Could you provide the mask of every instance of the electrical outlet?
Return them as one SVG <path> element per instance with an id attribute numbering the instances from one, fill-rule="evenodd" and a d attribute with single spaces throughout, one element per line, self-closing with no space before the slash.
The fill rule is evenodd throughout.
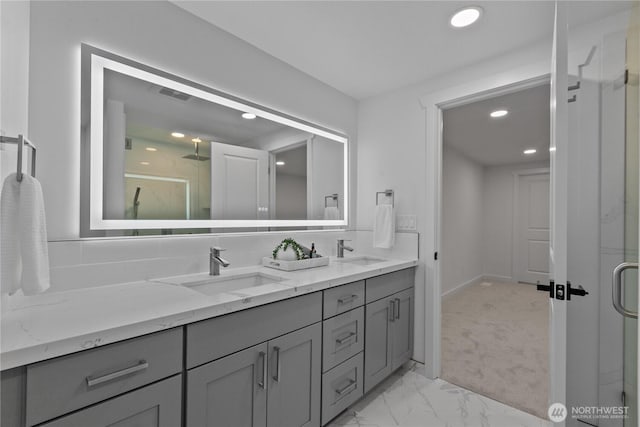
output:
<path id="1" fill-rule="evenodd" d="M 416 220 L 416 215 L 398 215 L 396 218 L 396 226 L 397 230 L 408 231 L 414 231 L 417 229 Z"/>

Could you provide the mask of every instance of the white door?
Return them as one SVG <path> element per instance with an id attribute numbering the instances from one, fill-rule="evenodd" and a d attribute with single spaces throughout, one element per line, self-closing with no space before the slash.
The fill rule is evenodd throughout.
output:
<path id="1" fill-rule="evenodd" d="M 538 173 L 534 174 L 517 174 L 516 239 L 515 278 L 518 282 L 533 283 L 539 282 L 544 283 L 548 280 L 549 270 L 549 184 L 549 173 Z"/>
<path id="2" fill-rule="evenodd" d="M 618 320 L 619 330 L 611 330 L 611 271 L 609 259 L 619 258 L 630 252 L 637 261 L 637 241 L 626 236 L 632 231 L 637 235 L 638 214 L 637 183 L 638 156 L 636 132 L 634 148 L 616 135 L 624 132 L 624 109 L 609 102 L 607 83 L 616 84 L 604 72 L 612 63 L 605 41 L 616 19 L 608 19 L 607 26 L 595 27 L 589 37 L 568 32 L 567 17 L 578 4 L 557 2 L 551 80 L 551 228 L 549 278 L 556 283 L 554 298 L 550 299 L 551 383 L 550 403 L 560 402 L 566 405 L 565 420 L 554 425 L 580 426 L 584 423 L 601 426 L 637 425 L 635 418 L 635 375 L 637 368 L 637 331 L 625 322 L 625 331 L 633 330 L 633 339 L 622 331 L 623 320 Z M 618 409 L 624 405 L 629 406 L 631 417 L 611 419 L 588 413 L 589 408 Z M 602 363 L 613 356 L 620 367 L 620 373 L 615 369 L 602 370 Z M 571 295 L 568 289 L 569 280 L 574 290 L 581 284 L 590 293 L 585 296 Z M 628 295 L 638 298 L 628 287 L 637 280 L 630 274 L 627 283 Z M 638 123 L 637 100 L 634 115 L 627 123 Z M 635 189 L 634 197 L 624 193 L 631 183 Z M 630 308 L 636 308 L 625 297 L 623 302 Z M 633 348 L 633 364 L 626 353 Z M 624 389 L 621 369 L 624 360 Z"/>
<path id="3" fill-rule="evenodd" d="M 551 233 L 549 256 L 549 278 L 558 284 L 567 284 L 567 209 L 568 187 L 568 166 L 569 162 L 568 151 L 568 63 L 566 5 L 562 2 L 556 2 L 552 57 L 550 105 L 551 114 L 550 157 L 550 191 Z M 566 404 L 567 318 L 566 300 L 550 298 L 550 402 Z"/>
<path id="4" fill-rule="evenodd" d="M 269 219 L 269 155 L 267 151 L 259 150 L 221 143 L 211 143 L 212 164 L 211 179 L 211 219 L 226 220 L 246 220 Z"/>

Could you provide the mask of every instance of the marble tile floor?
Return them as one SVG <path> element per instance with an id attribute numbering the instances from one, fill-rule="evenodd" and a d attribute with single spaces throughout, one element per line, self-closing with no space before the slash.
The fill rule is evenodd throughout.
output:
<path id="1" fill-rule="evenodd" d="M 440 380 L 430 380 L 420 373 L 423 368 L 421 364 L 411 363 L 397 371 L 363 398 L 332 421 L 328 427 L 390 427 L 394 426 L 411 427 L 551 427 L 552 423 L 475 393 Z"/>

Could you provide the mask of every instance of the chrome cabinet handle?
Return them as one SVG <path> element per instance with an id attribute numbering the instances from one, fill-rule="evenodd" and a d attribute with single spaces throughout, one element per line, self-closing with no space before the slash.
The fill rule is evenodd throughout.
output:
<path id="1" fill-rule="evenodd" d="M 266 353 L 261 351 L 262 352 L 259 352 L 258 360 L 258 364 L 263 366 L 262 367 L 262 371 L 261 380 L 258 381 L 258 386 L 263 389 L 265 389 L 266 385 L 267 376 Z"/>
<path id="2" fill-rule="evenodd" d="M 336 338 L 336 340 L 335 340 L 338 345 L 341 345 L 346 342 L 351 340 L 356 337 L 357 337 L 357 333 L 355 332 L 350 332 L 347 336 L 340 338 Z"/>
<path id="3" fill-rule="evenodd" d="M 339 304 L 346 304 L 352 302 L 359 297 L 357 296 L 359 295 L 353 294 L 351 295 L 346 297 L 342 297 L 337 300 Z"/>
<path id="4" fill-rule="evenodd" d="M 638 263 L 624 262 L 614 268 L 612 276 L 612 299 L 614 308 L 621 314 L 626 317 L 637 319 L 638 317 L 638 313 L 626 309 L 622 304 L 622 275 L 624 271 L 631 268 L 638 269 Z"/>
<path id="5" fill-rule="evenodd" d="M 275 346 L 274 349 L 274 354 L 275 362 L 276 366 L 275 375 L 273 375 L 273 379 L 277 382 L 281 381 L 280 380 L 280 347 Z"/>
<path id="6" fill-rule="evenodd" d="M 398 308 L 396 310 L 396 314 L 395 319 L 399 319 L 400 317 L 400 305 L 401 301 L 399 298 L 395 298 L 395 303 L 394 308 Z"/>
<path id="7" fill-rule="evenodd" d="M 354 380 L 350 380 L 350 382 L 345 386 L 340 389 L 335 390 L 336 394 L 340 395 L 341 396 L 350 392 L 356 389 L 357 387 L 357 382 Z"/>
<path id="8" fill-rule="evenodd" d="M 395 322 L 395 300 L 390 300 L 389 303 L 390 304 L 389 311 L 389 320 L 393 322 L 394 320 Z"/>
<path id="9" fill-rule="evenodd" d="M 114 372 L 104 375 L 96 377 L 90 376 L 86 377 L 86 382 L 88 387 L 91 387 L 107 382 L 117 379 L 121 377 L 145 370 L 149 367 L 149 363 L 145 360 L 140 360 L 136 365 Z"/>

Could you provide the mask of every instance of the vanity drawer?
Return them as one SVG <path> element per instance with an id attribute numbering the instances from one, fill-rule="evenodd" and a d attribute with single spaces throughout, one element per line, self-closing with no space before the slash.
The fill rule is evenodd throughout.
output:
<path id="1" fill-rule="evenodd" d="M 325 319 L 347 311 L 360 306 L 364 305 L 365 285 L 364 280 L 329 289 L 324 291 L 324 305 L 323 318 Z"/>
<path id="2" fill-rule="evenodd" d="M 315 292 L 310 294 L 241 311 L 199 322 L 187 326 L 187 348 L 186 352 L 187 370 L 276 337 L 321 321 L 322 313 L 322 297 L 321 292 Z"/>
<path id="3" fill-rule="evenodd" d="M 328 371 L 340 363 L 350 358 L 364 349 L 364 307 L 360 307 L 355 309 L 334 317 L 323 322 L 323 372 Z"/>
<path id="4" fill-rule="evenodd" d="M 366 280 L 366 302 L 369 303 L 380 299 L 395 293 L 414 286 L 415 276 L 415 268 L 411 268 L 405 269 L 371 278 Z"/>
<path id="5" fill-rule="evenodd" d="M 363 396 L 363 354 L 361 353 L 346 361 L 327 373 L 323 374 L 322 381 L 322 425 L 326 424 L 356 401 Z"/>
<path id="6" fill-rule="evenodd" d="M 181 372 L 182 364 L 182 327 L 165 331 L 117 343 L 30 365 L 27 368 L 26 393 L 26 425 L 31 426 L 158 380 Z"/>

